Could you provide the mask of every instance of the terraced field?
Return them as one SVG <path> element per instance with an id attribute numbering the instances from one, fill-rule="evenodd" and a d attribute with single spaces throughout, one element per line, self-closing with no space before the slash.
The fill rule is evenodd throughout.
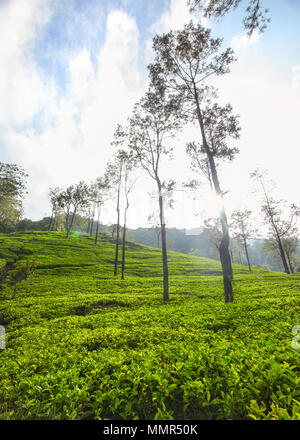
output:
<path id="1" fill-rule="evenodd" d="M 113 276 L 114 245 L 108 237 L 102 236 L 97 246 L 89 236 L 72 236 L 68 241 L 61 233 L 0 234 L 0 266 L 2 273 L 0 296 L 0 324 L 6 328 L 6 348 L 0 351 L 0 419 L 239 419 L 300 419 L 300 351 L 292 348 L 292 327 L 300 323 L 300 274 L 289 275 L 254 269 L 250 275 L 246 266 L 234 265 L 234 303 L 224 304 L 220 263 L 216 261 L 169 252 L 171 302 L 164 304 L 162 297 L 162 275 L 160 250 L 127 242 L 126 280 Z M 25 264 L 34 261 L 34 272 L 26 279 L 15 282 Z"/>

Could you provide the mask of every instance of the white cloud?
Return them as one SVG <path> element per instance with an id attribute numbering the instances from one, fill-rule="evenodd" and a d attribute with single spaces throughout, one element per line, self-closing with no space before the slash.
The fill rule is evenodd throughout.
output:
<path id="1" fill-rule="evenodd" d="M 228 206 L 232 208 L 245 204 L 255 210 L 259 209 L 260 193 L 252 194 L 250 190 L 251 184 L 248 174 L 258 167 L 268 170 L 270 175 L 277 184 L 276 196 L 284 198 L 299 203 L 298 182 L 298 165 L 300 161 L 300 153 L 298 137 L 298 122 L 300 111 L 300 89 L 293 88 L 289 72 L 265 59 L 264 53 L 251 53 L 245 53 L 232 68 L 231 74 L 220 77 L 216 83 L 219 88 L 222 101 L 229 102 L 233 105 L 234 112 L 240 114 L 242 127 L 241 138 L 238 144 L 241 152 L 233 163 L 224 168 L 223 176 L 226 187 L 231 189 L 228 195 Z"/>
<path id="2" fill-rule="evenodd" d="M 186 2 L 182 0 L 168 0 L 168 4 L 167 6 L 158 19 L 150 28 L 150 32 L 154 35 L 157 34 L 161 35 L 161 34 L 169 32 L 171 30 L 178 30 L 182 29 L 184 25 L 192 21 L 196 24 L 201 23 L 201 25 L 207 28 L 212 28 L 210 21 L 202 15 L 201 16 L 192 14 L 190 13 L 188 8 Z M 144 55 L 146 65 L 150 64 L 153 60 L 154 54 L 152 47 L 152 39 L 150 39 L 145 42 L 145 57 Z"/>
<path id="3" fill-rule="evenodd" d="M 99 163 L 93 166 L 103 169 L 104 163 L 111 155 L 110 144 L 117 123 L 123 123 L 130 114 L 133 105 L 140 97 L 144 88 L 143 76 L 139 73 L 138 60 L 139 53 L 138 30 L 135 21 L 126 14 L 120 11 L 113 11 L 108 15 L 106 37 L 105 42 L 98 55 L 98 70 L 94 78 L 89 85 L 89 89 L 82 113 L 80 127 L 87 149 L 95 153 Z"/>
<path id="4" fill-rule="evenodd" d="M 162 14 L 156 23 L 155 22 L 151 28 L 151 32 L 161 34 L 168 31 L 172 29 L 176 30 L 181 28 L 184 24 L 189 22 L 193 17 L 189 12 L 185 1 L 179 0 L 170 0 L 170 4 Z"/>
<path id="5" fill-rule="evenodd" d="M 38 38 L 40 28 L 52 16 L 45 0 L 26 0 L 26 9 L 24 0 L 12 0 L 0 6 L 0 38 L 5 42 L 0 49 L 0 123 L 2 127 L 2 141 L 12 162 L 22 165 L 29 174 L 29 193 L 25 206 L 27 215 L 36 219 L 49 212 L 47 193 L 49 186 L 59 185 L 65 186 L 83 179 L 89 181 L 101 174 L 112 153 L 110 145 L 116 124 L 124 121 L 130 114 L 132 106 L 144 92 L 146 83 L 146 68 L 143 72 L 139 65 L 139 33 L 135 20 L 127 14 L 119 10 L 111 11 L 108 16 L 104 42 L 96 56 L 97 60 L 96 67 L 92 61 L 92 55 L 87 47 L 80 48 L 77 53 L 65 53 L 69 70 L 69 79 L 64 95 L 57 101 L 57 84 L 52 80 L 45 83 L 28 49 Z M 241 114 L 242 137 L 239 143 L 241 153 L 231 165 L 225 168 L 221 176 L 223 188 L 230 189 L 226 200 L 229 207 L 234 209 L 246 197 L 249 186 L 249 172 L 258 166 L 269 169 L 271 175 L 277 182 L 282 195 L 298 201 L 298 181 L 299 148 L 297 127 L 300 110 L 300 89 L 298 85 L 298 66 L 292 66 L 287 74 L 276 65 L 268 65 L 263 56 L 263 44 L 261 38 L 240 36 L 233 39 L 232 44 L 238 53 L 239 61 L 233 66 L 231 74 L 218 79 L 217 84 L 223 101 L 232 103 L 234 111 Z M 189 140 L 200 140 L 199 131 L 195 129 L 188 129 L 174 141 L 176 156 L 172 166 L 166 164 L 168 179 L 175 175 L 186 180 L 189 176 L 188 161 L 185 155 L 185 142 Z M 153 26 L 152 31 L 161 33 L 180 27 L 191 18 L 183 0 L 171 0 L 170 6 Z M 147 191 L 152 189 L 152 183 L 148 179 L 139 181 L 137 195 L 132 198 L 130 217 L 133 226 L 146 221 L 148 213 L 146 205 Z M 24 133 L 16 132 L 13 124 L 29 121 L 40 110 L 44 112 L 43 133 L 36 133 L 33 128 Z M 183 226 L 192 213 L 181 204 L 169 217 L 169 224 L 179 224 Z M 150 40 L 146 44 L 150 58 Z M 257 196 L 253 200 L 253 207 L 257 202 Z"/>
<path id="6" fill-rule="evenodd" d="M 140 97 L 144 89 L 144 80 L 138 69 L 139 43 L 139 35 L 135 20 L 123 12 L 115 10 L 108 15 L 105 41 L 98 54 L 97 72 L 91 61 L 91 54 L 86 48 L 69 58 L 69 80 L 65 94 L 57 104 L 53 93 L 45 110 L 51 123 L 39 134 L 31 130 L 25 133 L 16 133 L 8 123 L 3 131 L 2 138 L 13 161 L 23 166 L 29 174 L 29 195 L 25 203 L 25 214 L 37 219 L 49 210 L 47 191 L 50 186 L 58 185 L 65 186 L 83 179 L 89 182 L 104 171 L 105 164 L 112 154 L 110 143 L 117 123 L 124 122 L 129 115 L 133 105 Z M 39 73 L 32 63 L 30 74 L 40 80 Z M 26 116 L 43 107 L 40 103 L 35 105 Z M 27 84 L 23 84 L 20 93 L 25 96 Z"/>
<path id="7" fill-rule="evenodd" d="M 1 42 L 0 53 L 0 98 L 1 102 L 0 113 L 0 124 L 5 124 L 9 123 L 20 124 L 27 120 L 30 120 L 39 108 L 42 102 L 46 102 L 47 96 L 47 92 L 42 80 L 36 70 L 33 62 L 28 55 L 27 51 L 34 38 L 38 30 L 50 17 L 50 12 L 47 6 L 48 2 L 44 2 L 41 0 L 26 0 L 26 4 L 23 0 L 12 0 L 4 3 L 0 7 L 0 38 Z"/>
<path id="8" fill-rule="evenodd" d="M 87 49 L 83 49 L 72 58 L 69 61 L 69 72 L 71 78 L 69 84 L 69 89 L 75 100 L 82 101 L 86 96 L 90 82 L 94 75 L 94 70 L 93 65 L 91 59 L 90 53 Z"/>
<path id="9" fill-rule="evenodd" d="M 239 35 L 237 35 L 232 38 L 230 45 L 235 52 L 239 54 L 239 55 L 250 47 L 254 46 L 260 39 L 262 34 L 255 30 L 250 38 L 247 34 Z"/>

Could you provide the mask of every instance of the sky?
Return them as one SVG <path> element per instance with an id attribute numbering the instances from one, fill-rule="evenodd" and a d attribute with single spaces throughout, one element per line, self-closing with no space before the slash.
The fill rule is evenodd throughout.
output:
<path id="1" fill-rule="evenodd" d="M 124 123 L 131 113 L 133 105 L 141 98 L 148 85 L 147 65 L 153 60 L 152 39 L 155 34 L 181 28 L 186 21 L 200 19 L 190 15 L 184 0 L 0 0 L 0 151 L 0 161 L 20 165 L 28 174 L 28 194 L 24 202 L 24 216 L 36 220 L 50 214 L 50 204 L 47 196 L 49 187 L 59 186 L 64 187 L 83 180 L 89 183 L 103 173 L 107 162 L 114 152 L 110 144 L 117 124 Z M 232 46 L 238 61 L 231 66 L 231 72 L 215 80 L 221 102 L 232 104 L 235 113 L 240 115 L 241 137 L 236 145 L 240 151 L 234 162 L 224 165 L 219 172 L 223 191 L 229 191 L 225 197 L 225 205 L 229 214 L 235 209 L 250 208 L 258 218 L 261 191 L 250 181 L 249 174 L 257 167 L 265 169 L 276 184 L 272 188 L 275 196 L 299 203 L 299 178 L 300 148 L 299 141 L 300 91 L 300 2 L 296 0 L 263 0 L 272 20 L 264 34 L 255 34 L 249 39 L 245 34 L 242 24 L 245 1 L 241 7 L 218 22 L 201 18 L 202 24 L 210 28 L 213 36 L 224 38 L 224 47 Z M 181 190 L 179 185 L 173 209 L 166 212 L 168 226 L 195 228 L 201 223 L 201 215 L 214 216 L 217 207 L 207 185 L 203 184 L 196 200 Z M 147 216 L 157 208 L 154 182 L 143 172 L 138 172 L 136 188 L 131 197 L 128 221 L 129 227 L 148 226 Z M 199 130 L 188 126 L 173 141 L 175 159 L 162 165 L 163 176 L 181 182 L 197 176 L 192 173 L 185 152 L 186 141 L 201 140 Z M 114 205 L 112 200 L 104 207 L 102 222 L 115 223 Z"/>

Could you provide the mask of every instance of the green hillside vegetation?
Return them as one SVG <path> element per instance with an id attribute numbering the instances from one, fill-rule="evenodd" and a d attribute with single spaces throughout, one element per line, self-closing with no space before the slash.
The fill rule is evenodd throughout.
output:
<path id="1" fill-rule="evenodd" d="M 291 347 L 292 327 L 300 323 L 300 274 L 287 275 L 254 268 L 251 275 L 246 266 L 234 265 L 234 302 L 225 304 L 220 262 L 169 251 L 170 303 L 163 303 L 162 287 L 161 250 L 127 242 L 125 281 L 113 276 L 114 241 L 102 234 L 97 245 L 90 236 L 74 234 L 67 240 L 64 233 L 31 232 L 0 235 L 0 266 L 2 274 L 0 297 L 0 324 L 6 326 L 6 349 L 0 351 L 0 419 L 300 419 L 299 352 Z"/>

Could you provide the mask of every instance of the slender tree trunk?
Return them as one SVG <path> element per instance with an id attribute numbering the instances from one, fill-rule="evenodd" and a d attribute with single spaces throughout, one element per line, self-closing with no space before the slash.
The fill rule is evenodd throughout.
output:
<path id="1" fill-rule="evenodd" d="M 121 275 L 121 279 L 124 280 L 125 266 L 125 257 L 126 239 L 126 223 L 124 222 L 123 232 L 122 243 L 122 266 Z"/>
<path id="2" fill-rule="evenodd" d="M 67 233 L 67 238 L 69 238 L 69 220 L 70 212 L 68 208 L 66 216 L 65 228 Z"/>
<path id="3" fill-rule="evenodd" d="M 92 218 L 91 216 L 90 229 L 90 236 L 94 235 L 93 234 L 94 221 L 95 213 L 95 204 L 93 201 Z"/>
<path id="4" fill-rule="evenodd" d="M 69 229 L 69 234 L 72 230 L 72 229 L 74 221 L 76 211 L 74 209 L 74 212 L 72 214 L 71 221 Z"/>
<path id="5" fill-rule="evenodd" d="M 94 235 L 93 234 L 94 220 L 94 216 L 93 216 L 91 221 L 90 232 L 90 236 Z"/>
<path id="6" fill-rule="evenodd" d="M 58 215 L 56 212 L 55 221 L 55 231 L 58 231 Z"/>
<path id="7" fill-rule="evenodd" d="M 223 277 L 224 292 L 225 296 L 225 302 L 233 302 L 232 281 L 232 267 L 229 250 L 229 234 L 227 230 L 223 226 L 223 236 L 219 247 L 220 259 L 222 267 Z"/>
<path id="8" fill-rule="evenodd" d="M 97 244 L 98 238 L 99 225 L 100 217 L 101 207 L 101 203 L 97 208 L 98 212 L 97 223 L 96 231 L 95 242 L 93 243 Z"/>
<path id="9" fill-rule="evenodd" d="M 119 246 L 120 228 L 119 219 L 120 215 L 119 214 L 119 209 L 118 211 L 117 220 L 116 237 L 115 257 L 114 270 L 114 274 L 116 277 L 118 270 L 118 262 Z"/>
<path id="10" fill-rule="evenodd" d="M 270 205 L 269 198 L 266 191 L 265 187 L 261 178 L 259 178 L 264 194 L 268 209 L 268 213 L 270 221 L 276 241 L 277 241 L 279 251 L 282 261 L 284 269 L 284 271 L 288 274 L 290 273 L 288 265 L 286 259 L 283 247 L 279 233 L 273 217 L 272 211 Z"/>
<path id="11" fill-rule="evenodd" d="M 290 274 L 290 272 L 286 258 L 285 254 L 281 240 L 281 239 L 278 232 L 276 227 L 275 226 L 276 232 L 276 238 L 278 245 L 279 250 L 283 265 L 285 273 Z"/>
<path id="12" fill-rule="evenodd" d="M 157 247 L 160 248 L 160 235 L 161 231 L 157 231 Z"/>
<path id="13" fill-rule="evenodd" d="M 119 183 L 117 197 L 117 209 L 116 207 L 117 213 L 117 219 L 116 238 L 115 256 L 114 271 L 114 276 L 116 276 L 118 271 L 118 261 L 119 245 L 120 225 L 120 197 L 121 181 L 121 177 L 122 169 L 120 169 Z"/>
<path id="14" fill-rule="evenodd" d="M 52 210 L 51 216 L 48 228 L 48 232 L 51 231 L 52 223 L 53 221 L 53 217 L 54 211 Z"/>
<path id="15" fill-rule="evenodd" d="M 212 192 L 213 190 L 213 185 L 211 177 L 211 173 L 209 169 L 208 174 L 208 178 L 211 190 Z"/>
<path id="16" fill-rule="evenodd" d="M 129 207 L 129 203 L 127 187 L 127 180 L 128 176 L 126 173 L 125 178 L 125 192 L 126 202 L 126 206 L 124 210 L 124 219 L 123 230 L 122 249 L 122 262 L 121 279 L 124 280 L 125 272 L 125 260 L 126 244 L 126 240 L 127 220 L 127 212 Z"/>
<path id="17" fill-rule="evenodd" d="M 70 225 L 68 227 L 67 238 L 69 238 L 70 234 L 71 231 L 73 226 L 74 220 L 76 213 L 77 209 L 75 207 L 74 210 L 72 214 Z"/>
<path id="18" fill-rule="evenodd" d="M 249 254 L 248 253 L 247 242 L 245 236 L 243 239 L 245 252 L 248 265 L 249 269 L 249 272 L 253 271 L 252 270 L 250 262 Z"/>
<path id="19" fill-rule="evenodd" d="M 219 247 L 220 258 L 222 267 L 224 288 L 225 302 L 232 302 L 233 300 L 232 282 L 233 276 L 232 266 L 229 249 L 229 245 L 230 241 L 227 217 L 224 207 L 222 206 L 220 214 L 220 219 L 222 227 L 222 232 L 223 234 L 220 246 Z M 211 176 L 216 194 L 218 196 L 222 199 L 223 197 L 218 178 L 217 172 L 213 155 L 210 150 L 206 138 L 203 120 L 200 108 L 198 93 L 194 83 L 194 94 L 196 105 L 198 120 L 202 136 L 204 149 L 205 149 L 209 162 L 211 172 Z"/>
<path id="20" fill-rule="evenodd" d="M 166 231 L 164 215 L 164 204 L 162 193 L 162 189 L 160 180 L 159 180 L 157 176 L 157 183 L 159 194 L 159 207 L 160 213 L 161 235 L 162 254 L 163 272 L 163 297 L 164 301 L 169 301 L 169 294 L 168 271 L 168 263 L 167 250 Z"/>
<path id="21" fill-rule="evenodd" d="M 90 226 L 91 220 L 89 216 L 88 221 L 87 230 L 87 234 L 89 234 L 90 230 Z"/>
<path id="22" fill-rule="evenodd" d="M 288 252 L 285 252 L 287 257 L 288 262 L 291 274 L 292 273 L 294 273 L 294 269 L 292 264 L 291 261 L 290 256 Z"/>
<path id="23" fill-rule="evenodd" d="M 52 230 L 57 231 L 57 211 L 55 211 L 53 222 Z"/>

